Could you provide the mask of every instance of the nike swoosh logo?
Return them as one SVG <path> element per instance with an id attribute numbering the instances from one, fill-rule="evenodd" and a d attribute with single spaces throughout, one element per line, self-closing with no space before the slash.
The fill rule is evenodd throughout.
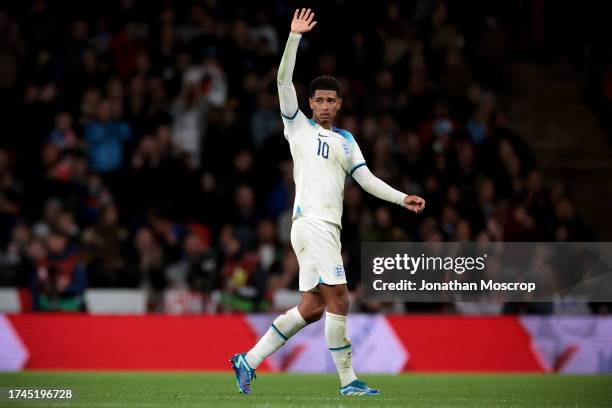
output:
<path id="1" fill-rule="evenodd" d="M 329 135 L 325 135 L 320 133 L 318 135 L 321 137 L 329 137 Z"/>
<path id="2" fill-rule="evenodd" d="M 240 356 L 238 361 L 239 365 L 238 363 L 239 368 L 240 366 L 244 366 L 248 367 L 248 365 L 244 356 Z"/>

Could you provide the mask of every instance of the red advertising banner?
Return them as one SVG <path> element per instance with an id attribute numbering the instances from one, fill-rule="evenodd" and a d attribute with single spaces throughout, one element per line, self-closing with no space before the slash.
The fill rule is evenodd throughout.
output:
<path id="1" fill-rule="evenodd" d="M 7 316 L 29 352 L 29 357 L 24 369 L 115 370 L 228 370 L 228 359 L 238 350 L 248 350 L 256 340 L 255 335 L 242 316 L 183 316 L 179 317 L 150 315 L 142 316 L 92 316 L 84 314 L 16 314 Z"/>
<path id="2" fill-rule="evenodd" d="M 388 321 L 410 356 L 403 371 L 435 371 L 452 372 L 456 371 L 491 372 L 534 372 L 543 371 L 543 367 L 533 349 L 529 334 L 520 323 L 517 317 L 471 317 L 449 316 L 396 316 L 387 316 Z"/>

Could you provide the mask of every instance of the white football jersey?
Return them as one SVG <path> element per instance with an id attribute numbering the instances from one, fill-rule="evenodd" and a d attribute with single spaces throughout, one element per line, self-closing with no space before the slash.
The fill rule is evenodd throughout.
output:
<path id="1" fill-rule="evenodd" d="M 293 174 L 296 187 L 296 194 L 293 209 L 293 219 L 302 216 L 319 219 L 333 223 L 341 227 L 343 204 L 344 188 L 346 175 L 351 175 L 358 168 L 365 165 L 364 157 L 352 134 L 344 129 L 334 128 L 329 131 L 305 116 L 299 109 L 291 118 L 282 114 L 284 125 L 284 133 L 289 143 L 294 165 Z"/>

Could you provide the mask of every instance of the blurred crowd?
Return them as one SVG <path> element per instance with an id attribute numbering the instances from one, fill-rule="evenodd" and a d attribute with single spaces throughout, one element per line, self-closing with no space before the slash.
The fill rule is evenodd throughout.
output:
<path id="1" fill-rule="evenodd" d="M 197 294 L 209 312 L 275 310 L 276 294 L 297 289 L 298 265 L 289 241 L 293 195 L 292 164 L 278 109 L 276 73 L 295 3 L 203 0 L 188 2 L 121 0 L 77 4 L 35 0 L 0 6 L 0 94 L 3 116 L 0 144 L 0 285 L 30 288 L 37 310 L 82 310 L 85 288 L 122 287 L 147 289 L 149 311 L 163 311 L 165 289 L 182 288 Z M 372 241 L 589 241 L 595 237 L 582 221 L 563 182 L 544 179 L 525 141 L 516 133 L 495 89 L 504 85 L 503 69 L 510 47 L 498 19 L 482 10 L 459 11 L 442 1 L 380 2 L 347 8 L 347 1 L 335 0 L 316 5 L 318 26 L 302 40 L 294 80 L 307 115 L 306 86 L 315 75 L 330 74 L 342 80 L 344 101 L 338 126 L 353 132 L 373 173 L 398 189 L 425 197 L 429 206 L 420 217 L 367 195 L 351 180 L 347 180 L 342 234 L 343 252 L 350 290 L 358 299 L 360 242 Z M 362 303 L 358 308 L 369 311 L 387 310 L 389 304 Z M 443 310 L 453 309 L 447 305 L 433 305 Z"/>

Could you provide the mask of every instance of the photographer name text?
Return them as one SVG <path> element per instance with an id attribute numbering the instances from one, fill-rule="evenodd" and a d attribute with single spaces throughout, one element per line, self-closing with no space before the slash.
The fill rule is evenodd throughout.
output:
<path id="1" fill-rule="evenodd" d="M 460 282 L 456 280 L 452 280 L 447 282 L 429 282 L 421 280 L 420 285 L 416 282 L 404 279 L 396 282 L 387 282 L 379 279 L 373 281 L 373 289 L 377 291 L 470 291 L 519 291 L 534 292 L 537 285 L 533 282 L 498 282 L 491 280 L 480 280 L 480 283 L 474 282 Z"/>

